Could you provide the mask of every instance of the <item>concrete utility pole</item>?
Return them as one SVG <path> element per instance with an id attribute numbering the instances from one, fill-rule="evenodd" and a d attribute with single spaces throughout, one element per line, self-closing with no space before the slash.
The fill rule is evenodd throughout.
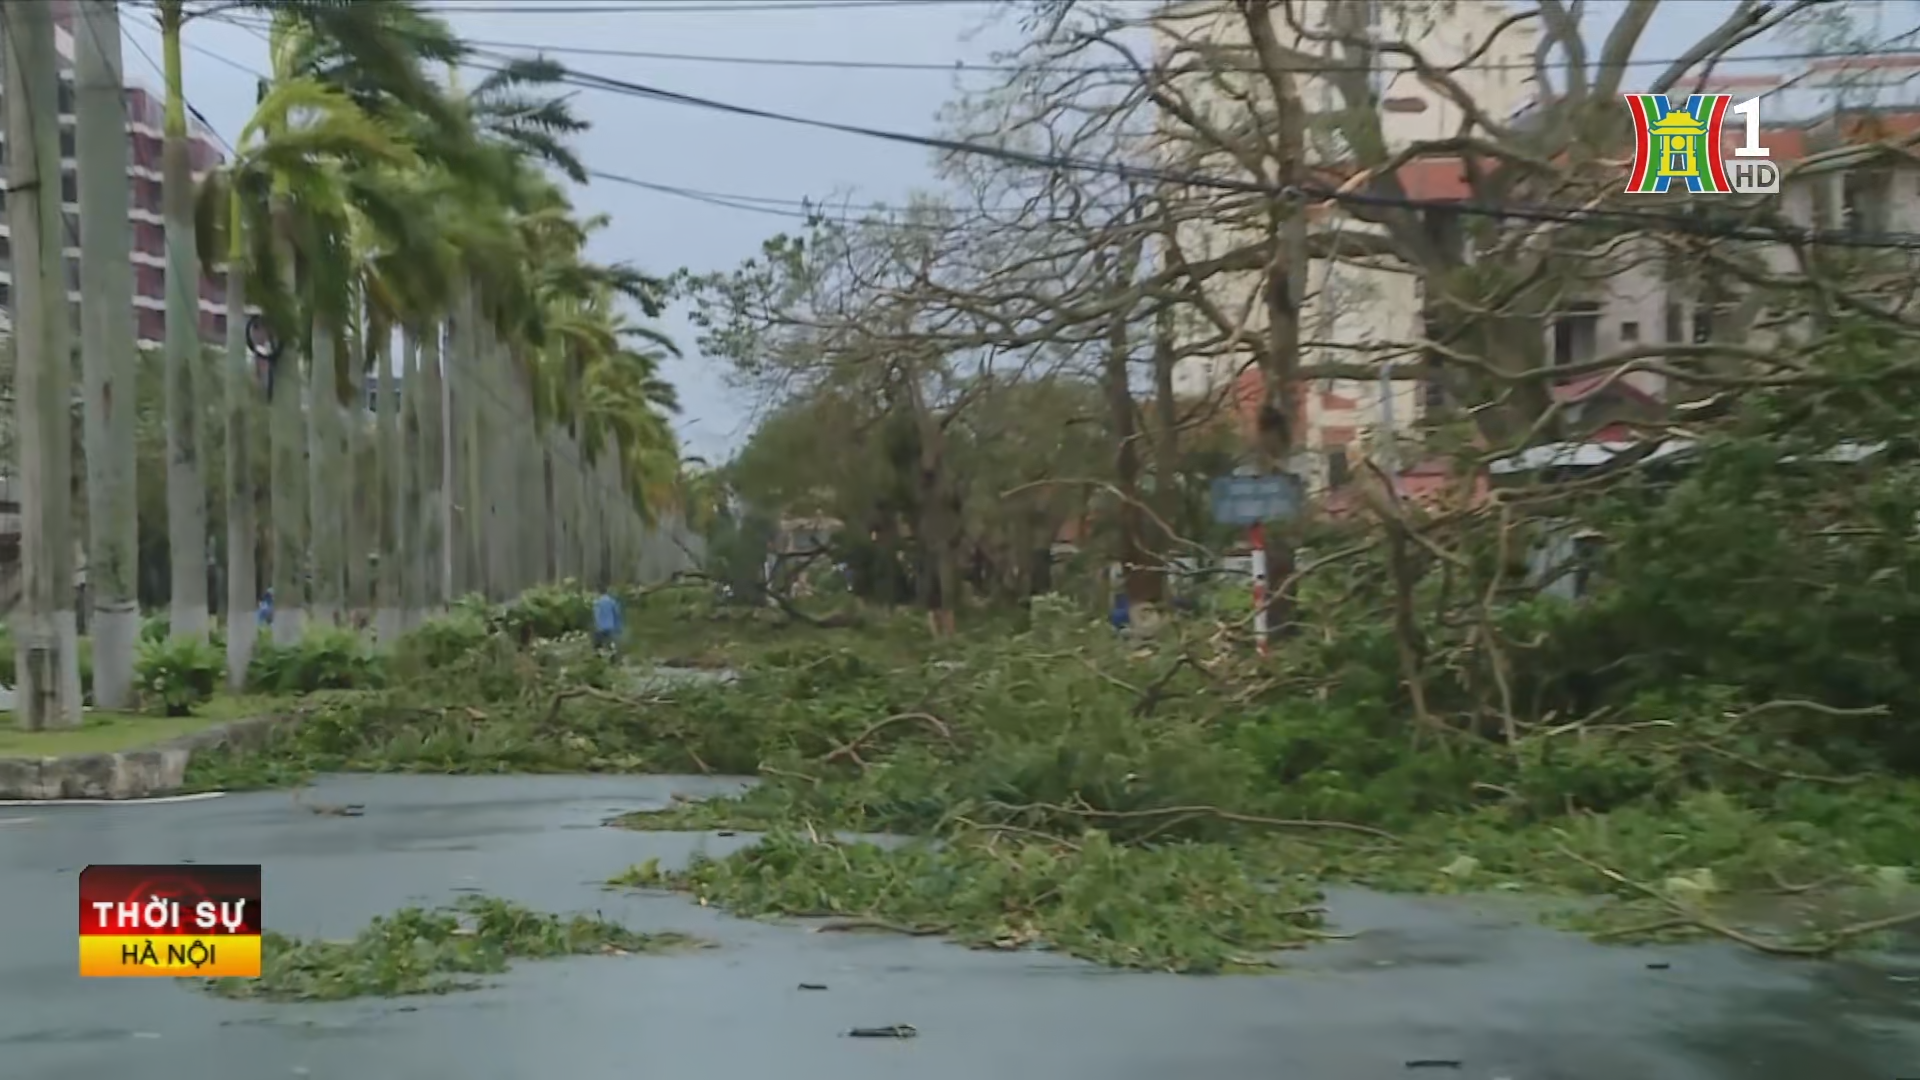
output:
<path id="1" fill-rule="evenodd" d="M 136 462 L 134 441 L 136 360 L 129 206 L 129 161 L 119 12 L 115 0 L 80 0 L 75 27 L 76 167 L 79 203 L 83 317 L 80 333 L 86 400 L 85 423 L 88 511 L 88 581 L 93 610 L 94 701 L 102 709 L 122 709 L 131 706 L 134 657 L 141 623 L 136 590 L 137 535 Z"/>
<path id="2" fill-rule="evenodd" d="M 21 522 L 22 595 L 13 623 L 17 652 L 16 714 L 21 728 L 78 727 L 82 718 L 74 605 L 71 495 L 70 328 L 65 281 L 63 219 L 61 202 L 57 59 L 52 6 L 44 3 L 0 4 L 0 42 L 4 42 L 6 130 L 11 157 L 7 199 L 13 262 L 12 307 L 15 355 L 15 474 Z"/>

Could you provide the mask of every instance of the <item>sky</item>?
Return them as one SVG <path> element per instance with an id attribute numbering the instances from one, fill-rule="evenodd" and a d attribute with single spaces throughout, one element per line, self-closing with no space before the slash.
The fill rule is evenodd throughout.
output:
<path id="1" fill-rule="evenodd" d="M 959 77 L 950 70 L 888 70 L 764 65 L 574 54 L 567 49 L 643 51 L 707 56 L 937 64 L 989 62 L 1014 36 L 989 0 L 926 0 L 861 7 L 838 0 L 786 0 L 788 11 L 767 0 L 589 0 L 436 0 L 434 5 L 464 37 L 490 50 L 528 52 L 545 45 L 573 69 L 753 107 L 903 132 L 932 133 L 939 108 L 955 96 Z M 589 168 L 662 185 L 742 197 L 773 212 L 726 207 L 600 180 L 575 193 L 578 208 L 613 219 L 591 248 L 596 259 L 630 262 L 650 272 L 727 270 L 755 254 L 769 235 L 799 226 L 797 200 L 857 194 L 857 202 L 893 204 L 932 182 L 932 157 L 922 148 L 582 89 L 573 105 L 593 126 L 576 144 Z M 266 68 L 265 42 L 252 30 L 202 19 L 186 28 L 186 90 L 190 103 L 224 138 L 233 139 L 252 110 L 255 75 Z M 753 421 L 754 401 L 725 384 L 721 363 L 700 358 L 685 311 L 672 311 L 663 325 L 687 354 L 666 369 L 685 406 L 678 424 L 686 451 L 718 462 L 741 444 Z M 1735 0 L 1673 0 L 1659 10 L 1636 58 L 1667 57 L 1724 19 Z M 128 78 L 157 89 L 159 42 L 146 9 L 123 8 Z M 1625 0 L 1592 0 L 1586 14 L 1590 41 L 1605 33 Z M 1920 3 L 1889 0 L 1881 18 L 1920 27 Z"/>
<path id="2" fill-rule="evenodd" d="M 932 158 L 924 149 L 581 89 L 573 105 L 594 126 L 575 143 L 589 168 L 658 184 L 783 202 L 762 213 L 715 205 L 600 180 L 574 193 L 583 213 L 607 213 L 612 223 L 592 242 L 594 258 L 630 262 L 649 272 L 726 270 L 754 255 L 769 235 L 799 227 L 797 200 L 858 194 L 866 203 L 895 203 L 932 180 Z M 983 62 L 1010 37 L 1004 26 L 983 35 L 972 33 L 996 17 L 989 4 L 934 2 L 920 5 L 775 11 L 767 3 L 657 0 L 656 4 L 546 0 L 440 0 L 434 5 L 471 41 L 544 46 L 733 56 L 931 63 Z M 855 70 L 670 61 L 553 53 L 574 69 L 750 106 L 909 132 L 931 132 L 940 106 L 954 96 L 955 75 L 941 70 Z M 249 30 L 209 20 L 188 23 L 184 62 L 187 99 L 221 136 L 232 141 L 252 111 L 255 77 L 267 64 L 265 42 Z M 675 310 L 663 322 L 687 356 L 666 369 L 683 400 L 680 432 L 687 452 L 718 461 L 740 445 L 751 426 L 754 402 L 725 384 L 720 363 L 699 358 L 685 313 Z M 122 12 L 128 80 L 158 89 L 159 40 L 145 10 L 128 5 Z"/>

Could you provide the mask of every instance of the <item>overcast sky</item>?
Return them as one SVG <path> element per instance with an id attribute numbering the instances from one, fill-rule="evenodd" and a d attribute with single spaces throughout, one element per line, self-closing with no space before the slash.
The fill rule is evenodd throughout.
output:
<path id="1" fill-rule="evenodd" d="M 529 48 L 541 46 L 735 56 L 934 63 L 987 60 L 1008 33 L 971 34 L 993 15 L 988 5 L 944 2 L 862 9 L 837 5 L 781 12 L 748 0 L 732 4 L 661 0 L 654 4 L 546 0 L 437 2 L 469 40 Z M 914 148 L 583 89 L 574 105 L 594 127 L 578 141 L 582 158 L 594 169 L 670 186 L 793 202 L 856 190 L 870 202 L 893 202 L 931 177 L 930 156 Z M 937 109 L 952 96 L 956 77 L 947 71 L 858 70 L 725 64 L 556 53 L 575 69 L 735 103 L 912 132 L 930 132 Z M 594 241 L 596 258 L 630 261 L 652 272 L 727 269 L 754 254 L 769 234 L 801 225 L 791 203 L 768 204 L 780 212 L 758 214 L 602 181 L 575 194 L 582 211 L 609 213 L 613 223 Z M 224 138 L 233 139 L 252 110 L 255 75 L 266 68 L 266 43 L 250 29 L 199 19 L 186 27 L 186 90 L 190 102 Z M 689 356 L 667 370 L 686 406 L 679 426 L 689 452 L 723 457 L 744 437 L 752 404 L 724 386 L 717 367 L 694 355 L 692 327 L 675 311 L 666 326 Z M 159 41 L 145 10 L 123 8 L 128 78 L 157 90 L 161 77 L 140 51 L 159 61 Z"/>
<path id="2" fill-rule="evenodd" d="M 931 132 L 937 109 L 954 95 L 956 76 L 945 70 L 886 70 L 757 65 L 577 54 L 568 49 L 625 50 L 717 56 L 928 63 L 983 62 L 1012 39 L 987 2 L 935 0 L 867 7 L 803 0 L 784 11 L 763 0 L 655 0 L 651 3 L 565 0 L 440 0 L 457 31 L 486 48 L 525 51 L 544 45 L 575 69 L 744 105 L 906 132 Z M 894 203 L 931 180 L 930 157 L 918 148 L 584 89 L 575 105 L 594 127 L 578 144 L 589 167 L 657 184 L 770 200 L 796 200 L 856 191 L 869 202 Z M 613 224 L 596 240 L 596 258 L 630 261 L 652 272 L 727 269 L 754 254 L 769 234 L 798 225 L 791 202 L 765 202 L 774 214 L 723 207 L 600 180 L 576 195 L 583 211 L 610 213 Z M 252 110 L 254 74 L 266 68 L 265 41 L 252 30 L 202 19 L 187 26 L 186 88 L 190 103 L 231 140 Z M 694 356 L 692 329 L 677 311 L 666 325 L 690 356 L 667 371 L 686 404 L 679 426 L 689 452 L 720 458 L 736 447 L 751 421 L 751 403 L 725 388 L 716 365 Z M 1722 19 L 1734 0 L 1675 0 L 1664 7 L 1643 41 L 1642 57 L 1665 57 Z M 130 79 L 158 88 L 159 44 L 146 10 L 128 6 L 122 16 L 132 45 L 125 57 Z M 1589 5 L 1589 24 L 1602 32 L 1623 0 L 1599 0 Z M 1920 26 L 1912 0 L 1900 0 L 1899 21 Z"/>

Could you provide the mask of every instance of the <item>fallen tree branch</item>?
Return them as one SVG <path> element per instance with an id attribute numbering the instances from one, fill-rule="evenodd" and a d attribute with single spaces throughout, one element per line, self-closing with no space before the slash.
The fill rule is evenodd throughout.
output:
<path id="1" fill-rule="evenodd" d="M 1198 668 L 1190 655 L 1183 654 L 1165 671 L 1158 676 L 1142 690 L 1138 691 L 1140 698 L 1132 711 L 1135 717 L 1144 719 L 1150 716 L 1166 696 L 1166 689 L 1172 678 L 1183 669 L 1190 666 Z"/>
<path id="2" fill-rule="evenodd" d="M 1777 769 L 1738 753 L 1708 742 L 1698 742 L 1691 744 L 1699 749 L 1767 775 L 1783 780 L 1844 786 L 1859 784 L 1868 778 L 1861 776 L 1827 776 Z"/>
<path id="3" fill-rule="evenodd" d="M 908 712 L 887 717 L 871 725 L 850 741 L 834 748 L 820 758 L 823 763 L 850 760 L 864 769 L 869 766 L 857 753 L 873 736 L 893 725 L 908 722 L 920 722 L 950 743 L 954 740 L 951 728 L 939 718 L 927 712 Z"/>
<path id="4" fill-rule="evenodd" d="M 850 932 L 865 930 L 876 930 L 914 937 L 941 936 L 948 933 L 951 928 L 944 926 L 919 926 L 898 923 L 871 917 L 845 917 L 822 923 L 811 928 L 814 933 Z M 803 918 L 820 917 L 815 915 L 802 915 Z"/>
<path id="5" fill-rule="evenodd" d="M 1852 923 L 1820 934 L 1815 942 L 1796 944 L 1769 941 L 1743 932 L 1688 909 L 1652 886 L 1634 880 L 1621 873 L 1559 845 L 1562 854 L 1614 882 L 1653 899 L 1674 913 L 1672 918 L 1599 933 L 1595 937 L 1623 937 L 1683 926 L 1692 926 L 1770 955 L 1809 959 L 1827 958 L 1854 939 L 1899 928 L 1920 922 L 1920 910 L 1912 910 Z M 1834 880 L 1829 879 L 1809 886 L 1794 887 L 1795 891 L 1806 891 Z"/>
<path id="6" fill-rule="evenodd" d="M 988 804 L 1008 811 L 1040 810 L 1065 815 L 1097 820 L 1145 820 L 1170 815 L 1186 815 L 1196 817 L 1209 817 L 1228 822 L 1285 829 L 1326 830 L 1350 832 L 1386 840 L 1398 844 L 1403 842 L 1398 836 L 1379 828 L 1347 822 L 1311 819 L 1281 819 L 1240 813 L 1209 806 L 1180 806 L 1127 811 L 1111 811 L 1085 807 L 1077 809 L 1048 803 L 1036 803 L 1019 806 L 997 802 Z"/>

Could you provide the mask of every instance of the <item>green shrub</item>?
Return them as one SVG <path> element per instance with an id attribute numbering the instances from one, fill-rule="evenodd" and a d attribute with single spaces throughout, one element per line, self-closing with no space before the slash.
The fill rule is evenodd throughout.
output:
<path id="1" fill-rule="evenodd" d="M 138 687 L 144 704 L 169 716 L 189 716 L 194 706 L 211 698 L 224 669 L 223 653 L 207 642 L 190 639 L 141 640 L 138 649 L 135 668 Z"/>
<path id="2" fill-rule="evenodd" d="M 591 628 L 592 599 L 576 580 L 568 579 L 559 583 L 531 588 L 500 609 L 498 616 L 503 628 L 520 640 L 557 639 L 570 632 L 584 632 Z"/>
<path id="3" fill-rule="evenodd" d="M 384 667 L 380 657 L 373 654 L 359 635 L 351 630 L 331 627 L 314 627 L 308 629 L 299 643 L 284 647 L 263 640 L 256 649 L 248 671 L 249 686 L 259 692 L 273 694 L 303 694 L 325 689 L 362 689 L 378 687 L 384 683 Z"/>
<path id="4" fill-rule="evenodd" d="M 143 617 L 139 637 L 140 642 L 158 642 L 166 640 L 170 635 L 170 616 L 164 612 Z M 218 650 L 225 650 L 225 637 L 223 624 L 215 618 L 208 623 L 208 641 Z"/>
<path id="5" fill-rule="evenodd" d="M 443 669 L 453 664 L 483 644 L 490 635 L 484 611 L 462 606 L 457 606 L 446 615 L 429 619 L 400 638 L 395 647 L 392 663 L 396 671 L 419 674 Z"/>

